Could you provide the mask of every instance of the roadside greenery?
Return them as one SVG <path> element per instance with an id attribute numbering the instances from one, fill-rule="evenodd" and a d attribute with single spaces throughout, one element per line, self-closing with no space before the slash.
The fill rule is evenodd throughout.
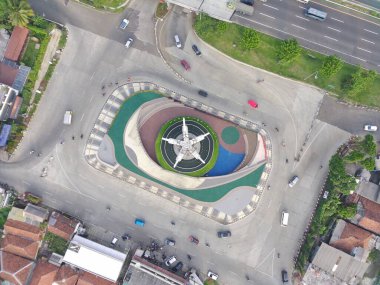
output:
<path id="1" fill-rule="evenodd" d="M 0 25 L 8 29 L 15 26 L 26 26 L 29 22 L 30 18 L 34 15 L 34 13 L 29 4 L 26 0 L 0 0 Z"/>
<path id="2" fill-rule="evenodd" d="M 57 253 L 61 255 L 64 255 L 68 247 L 68 242 L 64 239 L 52 233 L 48 232 L 45 234 L 44 241 L 46 241 L 48 245 L 48 249 L 53 252 Z"/>
<path id="3" fill-rule="evenodd" d="M 348 163 L 356 163 L 366 169 L 370 171 L 374 170 L 375 166 L 376 143 L 372 135 L 368 134 L 363 138 L 357 138 L 353 140 L 350 148 L 350 152 L 344 157 L 344 161 Z"/>
<path id="4" fill-rule="evenodd" d="M 380 261 L 380 251 L 375 248 L 373 248 L 369 254 L 368 258 L 367 259 L 368 262 L 372 263 L 378 261 Z"/>
<path id="5" fill-rule="evenodd" d="M 100 10 L 104 10 L 116 12 L 120 12 L 121 11 L 118 7 L 122 5 L 127 0 L 78 0 L 81 2 L 94 7 L 95 8 Z"/>
<path id="6" fill-rule="evenodd" d="M 259 34 L 254 30 L 245 29 L 242 36 L 241 43 L 242 49 L 247 51 L 251 50 L 255 48 L 259 45 Z"/>
<path id="7" fill-rule="evenodd" d="M 283 41 L 261 33 L 256 32 L 259 36 L 260 41 L 257 47 L 250 50 L 245 50 L 240 43 L 245 30 L 251 30 L 251 29 L 232 23 L 226 23 L 210 17 L 204 14 L 200 14 L 196 19 L 194 25 L 195 31 L 202 39 L 222 52 L 233 58 L 243 62 L 269 71 L 277 74 L 317 86 L 339 96 L 339 99 L 364 105 L 380 107 L 380 76 L 372 71 L 361 71 L 362 68 L 345 63 L 340 64 L 341 60 L 338 57 L 330 59 L 326 56 L 303 48 L 298 49 L 299 46 L 292 40 Z M 322 72 L 321 76 L 311 76 L 313 75 Z M 285 63 L 288 58 L 292 59 L 289 63 Z M 282 64 L 278 64 L 279 59 L 282 60 Z"/>
<path id="8" fill-rule="evenodd" d="M 11 209 L 11 207 L 4 207 L 6 208 L 1 208 L 0 211 L 0 229 L 3 229 L 9 213 Z"/>
<path id="9" fill-rule="evenodd" d="M 166 2 L 162 3 L 163 2 L 160 2 L 157 7 L 156 10 L 156 17 L 158 18 L 162 18 L 160 19 L 164 18 L 168 11 L 168 7 Z"/>

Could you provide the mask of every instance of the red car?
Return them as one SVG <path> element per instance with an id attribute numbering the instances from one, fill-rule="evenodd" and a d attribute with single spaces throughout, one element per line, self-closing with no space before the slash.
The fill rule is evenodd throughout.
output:
<path id="1" fill-rule="evenodd" d="M 258 104 L 253 100 L 248 100 L 248 104 L 253 108 L 258 108 Z"/>
<path id="2" fill-rule="evenodd" d="M 188 238 L 190 242 L 191 242 L 197 245 L 199 244 L 199 240 L 195 237 L 191 235 L 192 236 L 188 236 L 190 237 Z"/>
<path id="3" fill-rule="evenodd" d="M 181 60 L 181 62 L 180 60 L 181 64 L 185 69 L 186 70 L 190 70 L 190 66 L 188 62 L 185 60 Z"/>

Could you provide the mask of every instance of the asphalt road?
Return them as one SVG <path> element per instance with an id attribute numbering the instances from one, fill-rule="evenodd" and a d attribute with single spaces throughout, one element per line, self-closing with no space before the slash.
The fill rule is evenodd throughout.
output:
<path id="1" fill-rule="evenodd" d="M 199 42 L 193 35 L 186 17 L 181 14 L 174 14 L 163 27 L 161 38 L 170 64 L 192 83 L 187 85 L 178 80 L 157 54 L 153 30 L 153 10 L 156 0 L 139 1 L 132 1 L 127 11 L 136 11 L 136 17 L 130 17 L 131 23 L 125 32 L 118 31 L 119 16 L 95 11 L 71 2 L 66 7 L 58 1 L 45 2 L 43 6 L 47 17 L 52 19 L 61 14 L 69 30 L 69 39 L 60 61 L 19 148 L 11 163 L 0 163 L 0 180 L 12 185 L 20 192 L 30 191 L 42 196 L 48 205 L 73 215 L 89 223 L 97 224 L 117 235 L 127 232 L 136 240 L 147 243 L 151 237 L 163 240 L 169 236 L 177 241 L 176 248 L 167 249 L 167 254 L 174 253 L 188 266 L 193 266 L 203 273 L 210 269 L 219 273 L 221 284 L 279 284 L 281 269 L 292 270 L 292 260 L 319 194 L 327 168 L 320 169 L 319 165 L 327 165 L 327 161 L 338 145 L 348 137 L 348 133 L 322 121 L 324 116 L 314 120 L 314 115 L 324 96 L 316 89 L 235 63 Z M 186 96 L 198 99 L 215 107 L 240 116 L 246 111 L 250 120 L 261 123 L 265 122 L 273 144 L 273 168 L 269 180 L 271 190 L 265 192 L 255 213 L 232 225 L 224 227 L 206 218 L 94 169 L 85 162 L 83 155 L 85 141 L 106 99 L 115 87 L 115 83 L 124 84 L 128 77 L 137 81 L 141 80 L 153 81 Z M 290 222 L 287 228 L 281 227 L 279 222 L 282 209 L 290 212 Z M 73 124 L 67 127 L 62 124 L 64 111 L 69 109 L 73 110 Z M 216 231 L 227 228 L 233 233 L 230 239 L 221 240 L 216 237 Z M 185 48 L 180 50 L 175 47 L 171 36 L 176 32 L 180 34 Z M 179 58 L 186 58 L 192 66 L 191 72 L 185 73 L 178 64 Z M 291 190 L 287 186 L 288 178 L 295 174 L 301 177 L 299 184 Z M 260 107 L 257 111 L 247 108 L 246 101 L 252 98 L 259 102 Z M 146 219 L 146 227 L 138 229 L 132 224 L 136 217 Z M 194 41 L 202 50 L 202 57 L 196 57 L 190 48 Z M 131 35 L 137 42 L 129 49 L 125 49 L 123 43 Z M 187 238 L 191 233 L 200 239 L 199 247 L 189 243 Z M 206 98 L 199 98 L 196 92 L 199 88 L 207 89 L 210 95 Z M 339 110 L 340 116 L 334 123 L 340 125 L 346 118 L 344 108 Z M 28 154 L 31 149 L 42 153 L 41 158 Z M 48 176 L 44 178 L 39 177 L 44 167 L 48 167 Z M 186 253 L 194 256 L 190 264 L 186 260 Z M 292 158 L 301 152 L 301 158 L 298 163 Z M 256 78 L 265 78 L 265 82 L 257 85 Z M 104 83 L 107 87 L 103 98 L 101 87 Z M 281 141 L 286 141 L 286 147 L 281 147 Z M 176 221 L 174 228 L 170 223 L 171 219 Z M 211 248 L 205 247 L 205 241 L 211 244 Z M 248 283 L 245 274 L 252 278 Z M 349 116 L 355 116 L 356 112 L 352 111 Z M 107 206 L 111 206 L 111 211 L 106 211 Z M 78 137 L 84 133 L 83 141 Z M 289 163 L 285 164 L 285 158 L 289 158 Z M 362 121 L 367 116 L 363 112 Z M 275 127 L 281 129 L 277 134 Z"/>
<path id="2" fill-rule="evenodd" d="M 297 39 L 302 46 L 326 54 L 335 54 L 339 56 L 349 63 L 380 71 L 380 26 L 333 9 L 316 3 L 303 4 L 295 0 L 288 1 L 276 0 L 269 0 L 265 3 L 255 0 L 255 10 L 253 16 L 237 14 L 233 16 L 232 20 L 243 25 L 252 27 L 259 31 L 263 32 L 282 39 L 293 37 Z M 309 7 L 313 7 L 323 11 L 327 12 L 327 19 L 323 22 L 309 18 L 304 15 L 305 11 Z"/>

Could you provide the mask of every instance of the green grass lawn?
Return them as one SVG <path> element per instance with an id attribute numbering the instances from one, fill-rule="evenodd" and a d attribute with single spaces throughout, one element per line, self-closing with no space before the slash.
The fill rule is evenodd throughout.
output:
<path id="1" fill-rule="evenodd" d="M 167 13 L 168 12 L 168 8 L 166 3 L 159 3 L 156 10 L 156 17 L 161 18 L 163 18 Z"/>
<path id="2" fill-rule="evenodd" d="M 30 40 L 29 40 L 25 51 L 23 56 L 21 62 L 27 66 L 33 68 L 36 58 L 40 50 L 35 48 L 36 44 L 36 43 Z"/>
<path id="3" fill-rule="evenodd" d="M 317 86 L 337 95 L 342 99 L 364 105 L 380 107 L 380 76 L 378 76 L 372 86 L 367 90 L 356 95 L 349 96 L 343 91 L 342 87 L 343 83 L 358 67 L 346 63 L 338 73 L 327 80 L 319 77 L 315 78 L 315 73 L 321 68 L 325 55 L 320 54 L 303 48 L 301 54 L 292 62 L 288 64 L 279 64 L 277 58 L 277 51 L 280 44 L 281 40 L 259 33 L 260 37 L 260 43 L 258 47 L 250 51 L 244 51 L 241 47 L 240 40 L 244 31 L 246 28 L 236 24 L 229 23 L 225 23 L 202 14 L 202 17 L 197 16 L 194 26 L 197 33 L 202 39 L 222 52 L 238 60 L 253 66 L 261 68 L 283 76 L 308 83 Z"/>
<path id="4" fill-rule="evenodd" d="M 115 9 L 125 2 L 127 0 L 81 0 L 79 1 L 87 4 L 93 6 L 98 9 L 104 9 L 108 10 L 108 8 Z"/>

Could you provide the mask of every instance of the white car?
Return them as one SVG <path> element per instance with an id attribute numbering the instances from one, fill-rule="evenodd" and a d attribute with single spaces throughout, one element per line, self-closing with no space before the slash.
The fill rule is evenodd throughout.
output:
<path id="1" fill-rule="evenodd" d="M 173 256 L 169 257 L 165 262 L 165 265 L 169 267 L 171 265 L 177 260 L 175 256 Z"/>
<path id="2" fill-rule="evenodd" d="M 378 127 L 374 125 L 365 125 L 364 128 L 365 131 L 373 132 L 377 131 Z"/>
<path id="3" fill-rule="evenodd" d="M 219 276 L 217 276 L 219 275 L 209 270 L 207 274 L 208 277 L 214 280 L 217 280 Z"/>
<path id="4" fill-rule="evenodd" d="M 125 45 L 126 48 L 128 48 L 132 45 L 133 41 L 133 39 L 131 38 L 129 38 Z"/>
<path id="5" fill-rule="evenodd" d="M 290 186 L 288 187 L 292 187 L 295 186 L 298 181 L 299 181 L 299 177 L 297 176 L 293 176 L 290 180 L 288 184 Z"/>
<path id="6" fill-rule="evenodd" d="M 124 30 L 127 26 L 128 26 L 129 22 L 127 19 L 123 19 L 121 23 L 120 24 L 119 28 Z"/>

